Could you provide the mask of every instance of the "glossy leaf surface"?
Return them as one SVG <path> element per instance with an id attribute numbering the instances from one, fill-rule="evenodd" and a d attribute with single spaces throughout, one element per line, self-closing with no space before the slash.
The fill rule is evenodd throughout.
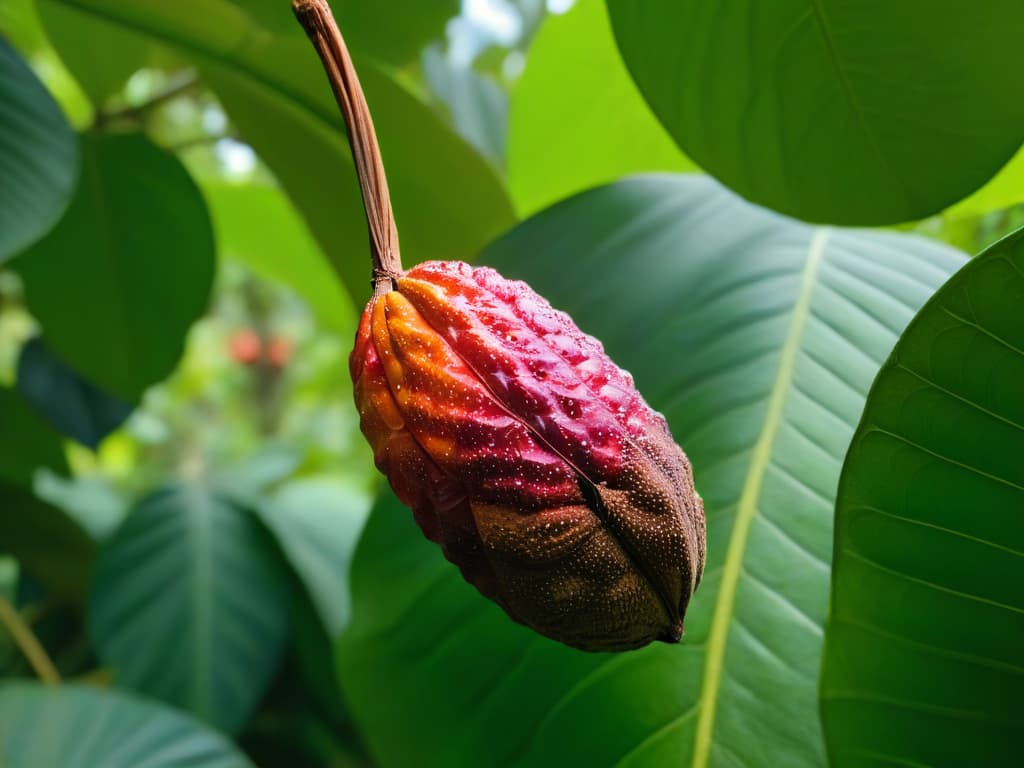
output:
<path id="1" fill-rule="evenodd" d="M 821 689 L 831 765 L 854 766 L 869 760 L 901 765 L 942 764 L 1009 765 L 1016 761 L 1024 734 L 1024 718 L 1019 695 L 1024 677 L 1024 514 L 1024 388 L 1024 231 L 1018 231 L 988 249 L 953 276 L 912 321 L 874 384 L 843 470 L 838 496 L 834 578 Z"/>
<path id="2" fill-rule="evenodd" d="M 78 149 L 75 136 L 56 103 L 18 54 L 4 38 L 0 37 L 0 177 L 3 181 L 0 185 L 0 264 L 18 253 L 47 231 L 57 220 L 71 198 L 78 172 Z"/>
<path id="3" fill-rule="evenodd" d="M 182 713 L 165 706 L 121 693 L 74 685 L 51 688 L 28 682 L 5 682 L 0 687 L 0 762 L 7 768 L 42 768 L 47 765 L 65 768 L 164 768 L 252 768 L 252 763 L 225 738 Z"/>
<path id="4" fill-rule="evenodd" d="M 957 252 L 914 237 L 813 228 L 752 207 L 703 177 L 652 176 L 623 182 L 580 195 L 528 221 L 489 249 L 483 260 L 530 284 L 602 341 L 614 360 L 631 371 L 647 401 L 664 412 L 691 461 L 708 519 L 708 562 L 703 581 L 689 605 L 683 643 L 610 656 L 583 654 L 552 643 L 512 624 L 477 595 L 418 532 L 409 512 L 385 501 L 372 516 L 353 563 L 354 619 L 339 645 L 340 680 L 374 751 L 384 765 L 662 765 L 667 764 L 820 766 L 825 759 L 817 712 L 816 686 L 828 589 L 833 500 L 840 465 L 870 382 L 904 326 L 929 295 L 963 260 Z M 566 254 L 582 279 L 565 279 Z M 404 724 L 404 739 L 392 738 L 396 718 Z"/>
<path id="5" fill-rule="evenodd" d="M 147 694 L 188 710 L 222 730 L 232 732 L 242 725 L 265 690 L 277 665 L 285 640 L 288 618 L 286 577 L 263 529 L 244 511 L 199 488 L 168 487 L 142 500 L 102 548 L 95 575 L 89 613 L 90 633 L 103 662 L 115 671 L 117 685 Z"/>

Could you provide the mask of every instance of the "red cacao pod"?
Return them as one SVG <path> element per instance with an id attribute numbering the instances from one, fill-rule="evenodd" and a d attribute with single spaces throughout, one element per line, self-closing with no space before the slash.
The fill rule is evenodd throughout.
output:
<path id="1" fill-rule="evenodd" d="M 524 283 L 504 279 L 493 270 L 454 262 L 426 262 L 395 278 L 395 289 L 371 300 L 363 314 L 350 364 L 363 431 L 373 448 L 376 462 L 403 503 L 411 507 L 422 530 L 484 595 L 496 601 L 514 619 L 564 643 L 587 650 L 624 650 L 659 639 L 675 642 L 681 637 L 683 613 L 702 573 L 705 559 L 704 514 L 688 461 L 672 439 L 664 419 L 643 401 L 629 376 L 608 358 L 598 341 L 582 333 L 566 314 L 556 311 Z"/>
<path id="2" fill-rule="evenodd" d="M 656 640 L 679 641 L 686 606 L 701 577 L 705 561 L 705 519 L 688 460 L 672 439 L 664 418 L 643 402 L 630 377 L 607 357 L 601 345 L 523 283 L 506 280 L 492 270 L 454 262 L 431 262 L 403 271 L 387 184 L 371 117 L 347 50 L 325 0 L 293 0 L 293 8 L 320 56 L 346 122 L 370 229 L 375 293 L 362 316 L 350 365 L 362 430 L 373 448 L 375 461 L 425 533 L 484 595 L 496 601 L 512 618 L 570 646 L 597 651 L 632 649 Z"/>

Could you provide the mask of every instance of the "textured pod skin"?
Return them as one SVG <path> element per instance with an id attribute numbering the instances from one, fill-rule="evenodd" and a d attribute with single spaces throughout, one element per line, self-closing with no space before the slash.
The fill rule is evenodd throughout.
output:
<path id="1" fill-rule="evenodd" d="M 664 418 L 643 402 L 630 377 L 608 358 L 599 342 L 581 332 L 567 315 L 554 309 L 523 282 L 506 280 L 493 270 L 454 262 L 426 262 L 397 277 L 394 290 L 371 300 L 363 314 L 350 364 L 362 430 L 373 448 L 375 461 L 425 533 L 484 595 L 496 601 L 513 619 L 571 646 L 590 651 L 630 650 L 656 640 L 679 641 L 685 608 L 701 577 L 705 560 L 705 523 L 702 501 L 695 491 L 690 464 L 671 436 Z"/>

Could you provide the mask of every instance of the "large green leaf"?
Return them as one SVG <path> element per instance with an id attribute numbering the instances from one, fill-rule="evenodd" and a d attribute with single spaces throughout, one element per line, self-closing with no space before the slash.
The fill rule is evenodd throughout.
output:
<path id="1" fill-rule="evenodd" d="M 0 37 L 0 178 L 4 179 L 0 185 L 0 264 L 26 247 L 43 234 L 55 223 L 71 198 L 78 171 L 78 149 L 73 132 L 52 97 L 6 40 Z"/>
<path id="2" fill-rule="evenodd" d="M 215 268 L 213 234 L 203 197 L 179 161 L 140 135 L 83 135 L 82 142 L 83 169 L 81 183 L 64 217 L 52 231 L 15 262 L 24 279 L 27 306 L 41 324 L 46 342 L 59 357 L 97 386 L 128 401 L 136 401 L 148 386 L 167 377 L 178 362 L 189 326 L 205 311 Z"/>
<path id="3" fill-rule="evenodd" d="M 691 158 L 746 198 L 803 219 L 841 224 L 890 224 L 931 215 L 969 194 L 995 174 L 1024 141 L 1024 100 L 1009 97 L 1024 75 L 1024 63 L 1006 52 L 1016 50 L 1024 33 L 1024 4 L 1016 0 L 981 0 L 971 3 L 945 3 L 940 11 L 932 0 L 773 0 L 769 3 L 746 0 L 608 0 L 613 26 L 626 63 L 655 112 Z"/>
<path id="4" fill-rule="evenodd" d="M 82 527 L 60 510 L 40 500 L 32 492 L 33 480 L 40 469 L 63 473 L 68 470 L 60 438 L 39 417 L 18 393 L 0 386 L 0 554 L 12 554 L 38 581 L 61 596 L 77 600 L 84 597 L 85 585 L 95 552 L 95 543 Z"/>
<path id="5" fill-rule="evenodd" d="M 510 190 L 520 214 L 531 214 L 571 194 L 641 171 L 695 171 L 695 165 L 684 156 L 650 110 L 627 71 L 616 45 L 603 0 L 581 0 L 565 15 L 547 17 L 530 49 L 525 68 L 512 93 L 508 146 L 508 173 Z"/>
<path id="6" fill-rule="evenodd" d="M 614 359 L 632 371 L 642 392 L 667 418 L 693 463 L 708 517 L 708 563 L 703 582 L 690 604 L 683 643 L 616 655 L 588 655 L 555 644 L 515 625 L 479 596 L 417 531 L 409 513 L 387 503 L 372 515 L 353 564 L 354 619 L 338 648 L 343 687 L 376 755 L 384 765 L 708 765 L 821 766 L 825 757 L 817 714 L 816 685 L 828 591 L 834 492 L 841 462 L 870 382 L 912 313 L 963 259 L 956 251 L 911 236 L 813 228 L 752 207 L 703 177 L 653 176 L 621 182 L 571 199 L 521 225 L 484 255 L 510 277 L 524 278 L 603 341 Z M 394 723 L 403 723 L 403 739 L 394 738 Z"/>
<path id="7" fill-rule="evenodd" d="M 349 483 L 322 477 L 296 480 L 282 487 L 258 507 L 262 519 L 277 539 L 288 560 L 305 586 L 329 637 L 336 638 L 347 624 L 351 613 L 351 601 L 348 585 L 348 574 L 352 554 L 369 512 L 370 502 L 365 492 Z"/>
<path id="8" fill-rule="evenodd" d="M 288 624 L 287 577 L 266 533 L 248 513 L 200 488 L 168 487 L 142 500 L 102 548 L 93 584 L 89 618 L 91 635 L 102 661 L 114 670 L 118 684 L 182 707 L 229 733 L 237 730 L 245 721 L 269 683 L 281 655 Z"/>
<path id="9" fill-rule="evenodd" d="M 1024 737 L 1024 710 L 1019 699 L 1024 677 L 1024 450 L 1024 230 L 1019 230 L 987 250 L 957 273 L 914 318 L 874 383 L 845 464 L 838 493 L 834 576 L 821 688 L 822 708 L 832 765 L 1010 765 L 1018 762 Z"/>
<path id="10" fill-rule="evenodd" d="M 223 0 L 59 0 L 63 3 L 165 43 L 200 67 L 246 141 L 250 142 L 301 210 L 317 238 L 360 307 L 369 295 L 369 250 L 365 217 L 341 117 L 316 55 L 296 21 L 287 27 L 272 24 L 245 4 Z M 447 127 L 442 119 L 369 60 L 357 62 L 381 141 L 404 251 L 414 260 L 468 258 L 514 221 L 511 207 L 496 172 L 481 156 Z"/>
<path id="11" fill-rule="evenodd" d="M 50 688 L 38 684 L 6 682 L 0 686 L 0 765 L 9 768 L 157 768 L 253 768 L 248 759 L 225 738 L 183 714 L 165 706 L 121 693 L 73 685 Z"/>

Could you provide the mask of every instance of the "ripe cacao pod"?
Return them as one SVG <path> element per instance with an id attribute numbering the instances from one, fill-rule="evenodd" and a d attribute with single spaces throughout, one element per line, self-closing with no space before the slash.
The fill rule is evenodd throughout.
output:
<path id="1" fill-rule="evenodd" d="M 352 60 L 326 0 L 293 0 L 293 9 L 321 59 L 345 121 L 369 225 L 374 294 L 362 316 L 350 364 L 362 429 L 374 450 L 375 461 L 425 533 L 484 595 L 496 601 L 512 618 L 570 646 L 597 651 L 627 650 L 656 640 L 679 641 L 686 606 L 701 577 L 705 561 L 705 519 L 689 463 L 670 435 L 665 419 L 643 402 L 630 377 L 606 356 L 601 345 L 523 283 L 506 280 L 492 270 L 454 262 L 427 262 L 404 272 L 383 163 L 370 114 Z"/>
<path id="2" fill-rule="evenodd" d="M 705 521 L 701 499 L 695 491 L 690 464 L 672 438 L 664 418 L 649 407 L 636 390 L 630 375 L 611 362 L 600 344 L 522 282 L 506 280 L 491 268 L 472 268 L 460 262 L 426 262 L 393 277 L 393 289 L 372 298 L 362 316 L 350 365 L 363 432 L 372 446 L 376 464 L 425 532 L 481 593 L 498 603 L 513 619 L 570 646 L 592 651 L 629 650 L 656 640 L 679 641 L 686 606 L 701 577 L 705 561 Z"/>

